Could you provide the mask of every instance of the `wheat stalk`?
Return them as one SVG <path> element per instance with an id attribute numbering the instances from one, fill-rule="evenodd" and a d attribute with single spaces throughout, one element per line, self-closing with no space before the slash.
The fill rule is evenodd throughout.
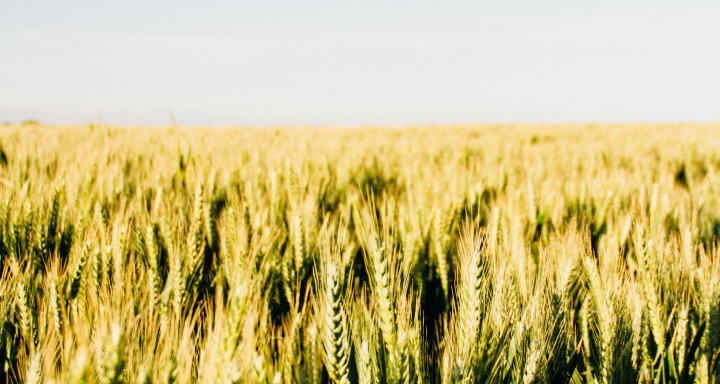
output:
<path id="1" fill-rule="evenodd" d="M 324 313 L 324 341 L 325 361 L 328 372 L 332 381 L 336 383 L 349 383 L 350 343 L 350 336 L 347 315 L 343 302 L 343 293 L 341 273 L 337 265 L 330 263 L 326 268 L 325 272 Z"/>

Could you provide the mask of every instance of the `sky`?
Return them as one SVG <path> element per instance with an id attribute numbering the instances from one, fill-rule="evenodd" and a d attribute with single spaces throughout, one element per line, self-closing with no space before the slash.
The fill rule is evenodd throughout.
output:
<path id="1" fill-rule="evenodd" d="M 0 17 L 0 122 L 19 122 L 32 119 L 51 124 L 83 124 L 93 122 L 121 125 L 169 125 L 172 116 L 178 125 L 296 125 L 404 125 L 474 123 L 539 123 L 720 121 L 720 2 L 716 1 L 340 1 L 298 1 L 70 0 L 66 1 L 4 0 Z"/>

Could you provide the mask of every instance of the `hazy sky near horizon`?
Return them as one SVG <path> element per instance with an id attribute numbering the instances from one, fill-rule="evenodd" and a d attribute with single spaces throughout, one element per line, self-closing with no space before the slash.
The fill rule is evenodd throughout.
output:
<path id="1" fill-rule="evenodd" d="M 524 122 L 541 123 L 566 122 L 720 121 L 720 1 L 475 1 L 227 1 L 108 1 L 86 0 L 62 1 L 11 0 L 4 2 L 0 16 L 0 121 L 18 122 L 32 118 L 47 123 L 87 123 L 98 119 L 111 124 L 170 124 L 169 110 L 179 125 L 345 125 Z"/>

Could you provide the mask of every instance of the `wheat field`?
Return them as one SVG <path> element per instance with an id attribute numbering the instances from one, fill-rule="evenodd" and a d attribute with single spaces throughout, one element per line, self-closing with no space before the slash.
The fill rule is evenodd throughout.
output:
<path id="1" fill-rule="evenodd" d="M 9 125 L 0 129 L 0 383 L 576 383 L 718 383 L 720 377 L 720 126 L 708 124 L 522 125 L 385 128 L 144 128 L 140 127 Z"/>

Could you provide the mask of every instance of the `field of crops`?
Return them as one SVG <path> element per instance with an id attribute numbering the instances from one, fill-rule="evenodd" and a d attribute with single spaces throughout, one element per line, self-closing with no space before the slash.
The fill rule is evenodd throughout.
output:
<path id="1" fill-rule="evenodd" d="M 719 382 L 720 368 L 720 125 L 452 126 L 405 128 L 158 129 L 97 126 L 51 127 L 31 125 L 0 127 L 0 382 L 55 383 L 484 383 L 552 383 Z"/>

